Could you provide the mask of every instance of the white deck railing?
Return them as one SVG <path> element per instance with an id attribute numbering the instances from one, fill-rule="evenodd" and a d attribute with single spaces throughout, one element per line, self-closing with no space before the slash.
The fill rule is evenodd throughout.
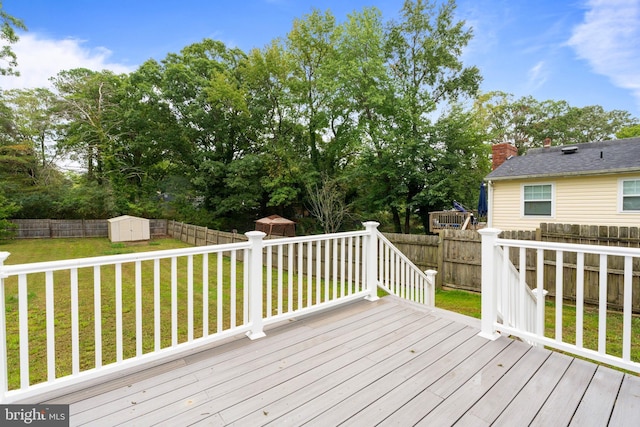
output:
<path id="1" fill-rule="evenodd" d="M 378 238 L 379 245 L 378 252 L 378 285 L 387 292 L 398 297 L 430 306 L 435 306 L 435 280 L 436 270 L 428 270 L 423 272 L 385 237 L 379 233 Z"/>
<path id="2" fill-rule="evenodd" d="M 245 333 L 252 339 L 264 336 L 265 325 L 364 298 L 376 300 L 379 286 L 400 297 L 433 305 L 435 272 L 422 273 L 377 230 L 378 223 L 367 222 L 363 231 L 266 240 L 262 232 L 248 232 L 249 242 L 18 265 L 3 265 L 9 253 L 0 253 L 0 404 L 33 398 L 40 394 L 162 360 L 233 335 Z"/>
<path id="3" fill-rule="evenodd" d="M 524 248 L 521 248 L 519 270 L 512 264 L 509 258 L 509 250 L 498 247 L 496 251 L 496 270 L 500 276 L 499 283 L 503 285 L 497 287 L 497 305 L 498 321 L 504 325 L 527 332 L 540 334 L 544 334 L 544 316 L 537 316 L 537 307 L 544 307 L 544 298 L 547 293 L 545 289 L 541 294 L 541 300 L 539 305 L 537 288 L 531 289 L 526 282 L 526 275 L 520 275 L 519 271 L 526 271 L 526 257 L 524 253 Z M 524 339 L 530 344 L 538 346 L 537 342 Z"/>
<path id="4" fill-rule="evenodd" d="M 479 231 L 482 237 L 482 336 L 495 340 L 501 333 L 519 337 L 527 341 L 570 353 L 631 371 L 640 372 L 640 360 L 632 360 L 631 353 L 632 345 L 640 345 L 632 333 L 632 284 L 634 280 L 634 259 L 640 259 L 640 249 L 589 245 L 503 239 L 499 238 L 500 229 L 484 229 Z M 597 345 L 591 345 L 584 342 L 585 298 L 585 257 L 588 253 L 599 257 L 598 308 Z M 608 281 L 608 257 L 622 257 L 624 261 L 624 276 L 622 322 L 621 330 L 609 331 L 607 325 L 610 314 L 607 303 Z M 575 275 L 570 278 L 575 281 L 576 290 L 575 309 L 575 324 L 567 325 L 566 306 L 563 299 L 563 284 L 566 278 L 564 268 L 564 254 L 573 253 L 576 259 Z M 555 309 L 552 333 L 545 333 L 545 286 L 552 280 L 555 284 Z M 533 298 L 528 296 L 530 290 L 525 279 L 527 250 L 534 251 L 536 281 Z M 607 347 L 608 332 L 621 337 L 621 354 L 613 354 Z M 545 250 L 553 253 L 555 272 L 552 277 L 545 278 Z M 510 248 L 517 248 L 519 257 L 519 267 L 516 271 L 509 257 Z M 567 327 L 575 330 L 575 334 L 569 335 L 566 331 Z M 514 276 L 513 271 L 519 272 Z"/>

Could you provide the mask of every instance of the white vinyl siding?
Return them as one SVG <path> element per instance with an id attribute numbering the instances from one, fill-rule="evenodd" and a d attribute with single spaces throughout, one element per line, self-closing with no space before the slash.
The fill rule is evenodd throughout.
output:
<path id="1" fill-rule="evenodd" d="M 640 211 L 622 211 L 622 186 L 621 181 L 632 180 L 640 180 L 639 173 L 628 173 L 628 174 L 585 176 L 557 178 L 552 182 L 554 195 L 553 217 L 524 216 L 522 209 L 523 185 L 545 184 L 550 182 L 519 180 L 499 180 L 493 182 L 490 210 L 489 214 L 492 218 L 492 227 L 504 230 L 534 230 L 539 227 L 541 223 L 554 223 L 588 225 L 637 227 L 640 222 Z"/>
<path id="2" fill-rule="evenodd" d="M 524 216 L 542 216 L 549 217 L 553 216 L 553 184 L 535 184 L 533 185 L 523 185 L 522 210 Z"/>
<path id="3" fill-rule="evenodd" d="M 620 203 L 622 212 L 640 212 L 640 179 L 634 179 L 632 180 L 621 180 L 621 199 Z"/>

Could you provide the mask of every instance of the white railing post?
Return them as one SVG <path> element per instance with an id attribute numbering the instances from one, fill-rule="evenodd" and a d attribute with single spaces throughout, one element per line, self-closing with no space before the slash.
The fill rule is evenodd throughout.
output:
<path id="1" fill-rule="evenodd" d="M 435 307 L 435 277 L 438 272 L 432 269 L 424 271 L 428 279 L 428 283 L 427 298 L 426 305 L 430 307 Z"/>
<path id="2" fill-rule="evenodd" d="M 249 260 L 249 294 L 248 298 L 249 310 L 249 322 L 252 328 L 247 332 L 247 336 L 251 339 L 257 339 L 265 336 L 263 329 L 263 271 L 262 258 L 263 238 L 267 235 L 263 232 L 257 231 L 251 231 L 244 234 L 248 237 L 251 246 Z"/>
<path id="3" fill-rule="evenodd" d="M 377 227 L 381 224 L 372 220 L 364 223 L 363 224 L 368 232 L 366 243 L 367 254 L 366 255 L 366 284 L 369 295 L 364 298 L 370 301 L 374 301 L 378 299 L 377 293 L 378 281 L 377 273 L 378 269 L 378 250 Z"/>
<path id="4" fill-rule="evenodd" d="M 6 318 L 4 279 L 7 277 L 3 270 L 4 261 L 7 259 L 10 254 L 9 252 L 0 252 L 0 402 L 4 402 L 5 395 L 8 390 L 8 378 L 6 341 Z"/>
<path id="5" fill-rule="evenodd" d="M 496 248 L 498 236 L 502 230 L 491 228 L 486 228 L 478 231 L 482 235 L 481 258 L 482 262 L 481 289 L 481 331 L 479 335 L 488 339 L 495 340 L 500 336 L 493 325 L 497 322 L 498 315 L 497 308 L 498 276 L 496 273 L 497 269 Z"/>

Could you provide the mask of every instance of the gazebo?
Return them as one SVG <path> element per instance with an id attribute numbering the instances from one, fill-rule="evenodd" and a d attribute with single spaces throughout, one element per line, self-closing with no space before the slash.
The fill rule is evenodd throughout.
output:
<path id="1" fill-rule="evenodd" d="M 295 222 L 277 215 L 270 215 L 270 216 L 256 220 L 256 230 L 264 232 L 268 235 L 292 237 L 295 236 Z"/>

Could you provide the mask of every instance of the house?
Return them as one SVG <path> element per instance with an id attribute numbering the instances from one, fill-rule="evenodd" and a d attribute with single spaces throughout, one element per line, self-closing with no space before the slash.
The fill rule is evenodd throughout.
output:
<path id="1" fill-rule="evenodd" d="M 553 223 L 622 226 L 638 226 L 640 222 L 640 137 L 617 140 L 596 142 L 567 146 L 553 146 L 546 140 L 545 147 L 528 150 L 524 156 L 517 156 L 517 149 L 511 144 L 498 144 L 493 147 L 493 170 L 486 178 L 489 190 L 489 209 L 488 226 L 505 230 L 535 230 L 542 222 Z"/>

